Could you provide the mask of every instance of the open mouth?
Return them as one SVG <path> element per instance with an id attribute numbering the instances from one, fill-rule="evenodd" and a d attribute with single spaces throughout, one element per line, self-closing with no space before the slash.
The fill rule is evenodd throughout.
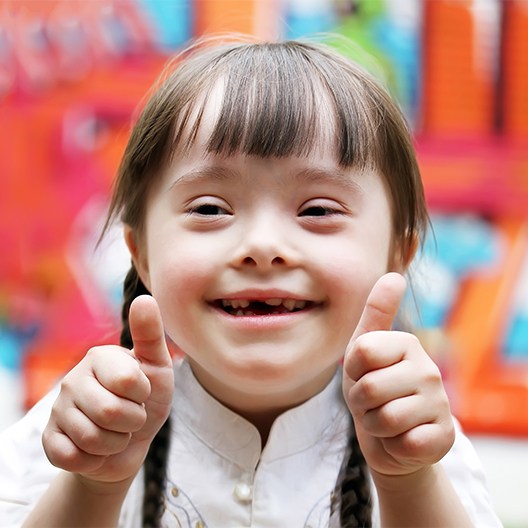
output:
<path id="1" fill-rule="evenodd" d="M 232 316 L 267 316 L 289 314 L 302 311 L 313 308 L 316 304 L 312 301 L 289 299 L 272 298 L 263 300 L 235 299 L 230 300 L 224 299 L 215 302 L 216 306 Z"/>

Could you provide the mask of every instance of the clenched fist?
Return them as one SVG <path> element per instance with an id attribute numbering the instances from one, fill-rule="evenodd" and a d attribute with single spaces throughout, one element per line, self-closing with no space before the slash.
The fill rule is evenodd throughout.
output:
<path id="1" fill-rule="evenodd" d="M 129 321 L 134 347 L 132 351 L 118 346 L 102 346 L 91 349 L 79 364 L 66 375 L 61 385 L 60 393 L 53 407 L 50 419 L 43 434 L 43 447 L 52 464 L 67 471 L 79 474 L 89 480 L 103 483 L 117 483 L 134 477 L 142 465 L 152 440 L 167 418 L 170 412 L 174 388 L 172 361 L 166 344 L 161 316 L 156 302 L 151 296 L 140 296 L 134 300 L 130 308 Z"/>
<path id="2" fill-rule="evenodd" d="M 449 450 L 454 442 L 455 432 L 448 400 L 439 370 L 413 334 L 391 330 L 393 322 L 405 292 L 406 284 L 402 275 L 390 273 L 381 277 L 372 289 L 358 325 L 349 345 L 345 358 L 343 388 L 345 399 L 353 417 L 359 443 L 368 465 L 373 472 L 383 475 L 407 475 L 439 461 Z"/>

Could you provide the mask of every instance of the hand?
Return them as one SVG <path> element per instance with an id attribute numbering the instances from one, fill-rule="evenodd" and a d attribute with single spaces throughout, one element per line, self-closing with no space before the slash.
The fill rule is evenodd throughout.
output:
<path id="1" fill-rule="evenodd" d="M 50 420 L 43 434 L 43 444 L 45 452 L 52 464 L 67 471 L 81 475 L 91 482 L 108 483 L 118 483 L 133 479 L 143 462 L 152 440 L 170 413 L 174 388 L 174 378 L 171 358 L 166 344 L 161 316 L 157 304 L 153 298 L 145 295 L 135 299 L 130 307 L 129 321 L 134 347 L 133 351 L 117 346 L 102 346 L 91 349 L 79 364 L 66 375 L 61 385 L 60 393 L 53 407 Z"/>
<path id="2" fill-rule="evenodd" d="M 439 370 L 414 335 L 390 330 L 405 292 L 406 284 L 404 278 L 396 273 L 389 273 L 381 277 L 372 289 L 363 312 L 345 355 L 343 389 L 345 398 L 354 420 L 358 441 L 367 463 L 372 471 L 381 475 L 408 475 L 437 462 L 448 452 L 454 441 L 454 427 L 447 398 Z"/>

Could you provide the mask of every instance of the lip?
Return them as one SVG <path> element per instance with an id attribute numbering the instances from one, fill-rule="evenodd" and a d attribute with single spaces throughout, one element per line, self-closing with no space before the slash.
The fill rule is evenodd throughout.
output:
<path id="1" fill-rule="evenodd" d="M 209 304 L 211 309 L 225 324 L 236 327 L 238 330 L 261 331 L 266 331 L 283 329 L 294 326 L 305 320 L 317 310 L 320 309 L 321 305 L 312 305 L 308 308 L 294 312 L 276 314 L 254 315 L 243 315 L 237 316 L 224 311 L 219 305 Z"/>

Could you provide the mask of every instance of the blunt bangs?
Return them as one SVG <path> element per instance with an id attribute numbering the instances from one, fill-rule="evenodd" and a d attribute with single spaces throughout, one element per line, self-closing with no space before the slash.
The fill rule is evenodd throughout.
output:
<path id="1" fill-rule="evenodd" d="M 199 51 L 196 57 L 186 57 L 176 73 L 178 78 L 192 80 L 192 86 L 174 87 L 182 93 L 192 94 L 184 104 L 179 115 L 175 115 L 172 154 L 190 149 L 195 142 L 210 95 L 216 86 L 222 85 L 222 99 L 216 121 L 206 143 L 206 152 L 228 156 L 238 154 L 263 157 L 306 156 L 318 145 L 330 145 L 341 166 L 360 169 L 378 167 L 383 141 L 379 136 L 383 105 L 379 100 L 383 95 L 374 84 L 365 81 L 365 73 L 358 74 L 357 67 L 320 49 L 320 56 L 313 53 L 314 43 L 308 46 L 298 42 L 233 45 L 214 48 L 208 52 Z M 193 68 L 198 75 L 182 75 L 187 68 Z"/>

